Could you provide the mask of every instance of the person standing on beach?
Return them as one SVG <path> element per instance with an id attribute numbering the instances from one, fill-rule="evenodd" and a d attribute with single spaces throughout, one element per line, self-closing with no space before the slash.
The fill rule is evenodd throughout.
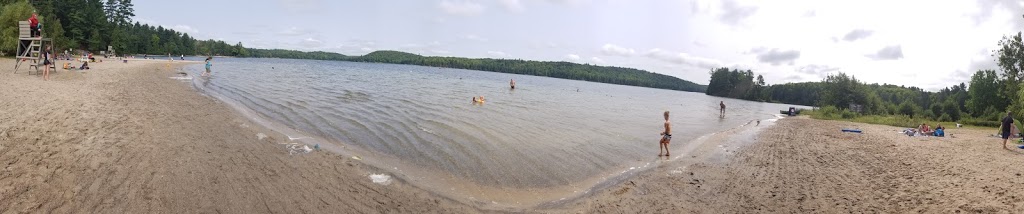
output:
<path id="1" fill-rule="evenodd" d="M 665 111 L 664 114 L 665 121 L 664 122 L 664 131 L 661 133 L 662 137 L 659 143 L 659 157 L 662 156 L 662 151 L 664 150 L 665 155 L 663 156 L 670 156 L 670 153 L 668 147 L 669 144 L 672 136 L 671 135 L 671 127 L 669 119 L 669 111 Z"/>
<path id="2" fill-rule="evenodd" d="M 724 101 L 720 101 L 720 117 L 724 117 L 726 108 L 726 104 L 725 106 Z"/>
<path id="3" fill-rule="evenodd" d="M 1011 135 L 1011 131 L 1013 131 L 1014 125 L 1013 123 L 1012 112 L 1007 112 L 1007 114 L 1002 120 L 1001 134 L 1003 141 L 1003 145 L 1004 149 L 1008 149 L 1007 146 L 1007 142 Z"/>
<path id="4" fill-rule="evenodd" d="M 49 65 L 53 63 L 50 59 L 52 54 L 50 53 L 51 51 L 51 46 L 47 46 L 45 50 L 42 53 L 44 70 L 43 75 L 44 82 L 49 80 L 50 67 Z"/>
<path id="5" fill-rule="evenodd" d="M 206 66 L 205 64 L 206 71 L 201 75 L 204 77 L 210 76 L 211 72 L 212 62 L 212 57 L 208 57 L 205 61 L 206 61 Z"/>

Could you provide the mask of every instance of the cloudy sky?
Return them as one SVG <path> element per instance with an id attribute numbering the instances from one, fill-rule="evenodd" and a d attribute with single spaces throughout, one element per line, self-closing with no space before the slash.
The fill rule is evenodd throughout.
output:
<path id="1" fill-rule="evenodd" d="M 867 82 L 915 86 L 932 90 L 967 81 L 974 70 L 997 68 L 990 54 L 1002 36 L 1024 30 L 1024 1 L 1006 0 L 948 1 L 902 1 L 880 0 L 842 1 L 630 0 L 341 0 L 283 0 L 219 1 L 180 0 L 176 1 L 136 1 L 136 21 L 173 28 L 201 39 L 221 39 L 230 43 L 241 42 L 247 47 L 329 51 L 358 56 L 376 50 L 399 50 L 426 55 L 563 61 L 638 68 L 679 77 L 707 85 L 711 68 L 724 66 L 751 70 L 764 76 L 769 84 L 820 80 L 828 73 L 845 72 Z"/>

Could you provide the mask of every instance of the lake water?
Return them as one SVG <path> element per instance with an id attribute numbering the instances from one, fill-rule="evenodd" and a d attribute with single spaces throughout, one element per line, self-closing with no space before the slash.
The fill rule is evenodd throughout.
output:
<path id="1" fill-rule="evenodd" d="M 274 123 L 305 135 L 335 144 L 368 160 L 412 180 L 441 181 L 433 189 L 482 187 L 499 190 L 577 190 L 615 174 L 656 160 L 664 111 L 670 111 L 673 131 L 672 147 L 674 151 L 698 137 L 736 127 L 753 120 L 769 119 L 790 105 L 763 103 L 720 98 L 696 93 L 470 70 L 401 65 L 307 60 L 217 58 L 214 63 L 212 78 L 198 78 L 203 65 L 191 65 L 186 68 L 195 78 L 197 89 L 239 105 Z M 728 104 L 727 117 L 718 117 L 718 103 L 723 100 Z M 486 104 L 473 104 L 472 96 L 486 96 Z M 509 79 L 516 79 L 517 89 L 509 89 Z"/>

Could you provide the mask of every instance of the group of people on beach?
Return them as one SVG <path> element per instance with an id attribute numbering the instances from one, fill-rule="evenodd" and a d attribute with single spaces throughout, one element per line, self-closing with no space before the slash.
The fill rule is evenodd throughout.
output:
<path id="1" fill-rule="evenodd" d="M 926 123 L 923 123 L 917 127 L 916 130 L 911 130 L 913 131 L 907 134 L 910 135 L 933 136 L 940 137 L 944 137 L 945 135 L 945 128 L 940 124 L 935 127 L 934 130 Z"/>

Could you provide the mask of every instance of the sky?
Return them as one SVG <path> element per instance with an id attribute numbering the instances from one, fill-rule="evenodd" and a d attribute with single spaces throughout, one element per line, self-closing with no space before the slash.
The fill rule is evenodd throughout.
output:
<path id="1" fill-rule="evenodd" d="M 743 1 L 733 0 L 348 0 L 281 0 L 219 1 L 180 0 L 176 1 L 135 1 L 135 21 L 168 27 L 201 39 L 219 39 L 232 44 L 240 42 L 247 47 L 326 51 L 359 56 L 377 50 L 399 50 L 423 55 L 561 61 L 636 68 L 673 76 L 707 85 L 711 68 L 726 67 L 752 71 L 763 76 L 768 84 L 819 81 L 829 74 L 840 72 L 852 75 L 864 82 L 914 86 L 933 91 L 969 80 L 978 69 L 998 69 L 992 55 L 1002 37 L 1024 31 L 1024 1 L 1007 0 L 903 1 L 881 0 L 842 1 L 818 0 Z"/>

